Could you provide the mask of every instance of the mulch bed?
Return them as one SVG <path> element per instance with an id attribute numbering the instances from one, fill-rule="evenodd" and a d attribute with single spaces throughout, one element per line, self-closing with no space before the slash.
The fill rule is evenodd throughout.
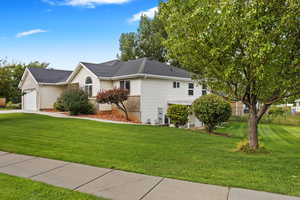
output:
<path id="1" fill-rule="evenodd" d="M 74 117 L 84 117 L 97 119 L 110 120 L 112 121 L 127 122 L 140 124 L 140 122 L 132 120 L 126 120 L 126 118 L 122 115 L 116 112 L 106 111 L 108 112 L 100 112 L 96 114 L 84 115 L 78 115 Z M 48 112 L 55 112 L 60 113 L 66 115 L 71 115 L 67 112 L 62 112 L 52 109 L 45 109 L 41 111 Z"/>
<path id="2" fill-rule="evenodd" d="M 100 112 L 100 113 L 89 115 L 79 115 L 77 116 L 82 117 L 95 118 L 99 119 L 115 121 L 126 122 L 134 123 L 138 123 L 140 122 L 128 120 L 123 116 L 119 114 L 110 112 Z"/>

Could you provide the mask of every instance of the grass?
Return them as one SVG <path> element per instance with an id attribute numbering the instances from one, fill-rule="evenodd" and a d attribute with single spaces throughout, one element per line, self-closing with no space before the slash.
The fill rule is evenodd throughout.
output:
<path id="1" fill-rule="evenodd" d="M 28 179 L 21 178 L 0 174 L 0 199 L 5 200 L 104 200 L 104 199 L 89 195 L 73 191 L 52 186 L 43 183 L 37 182 L 32 181 Z"/>
<path id="2" fill-rule="evenodd" d="M 244 138 L 247 124 L 238 122 L 231 123 L 217 131 L 232 134 L 232 137 L 226 137 L 210 135 L 194 131 L 164 127 L 113 124 L 77 119 L 63 119 L 31 114 L 1 114 L 0 119 L 0 150 L 74 162 L 109 168 L 113 168 L 146 174 L 173 178 L 211 184 L 260 190 L 296 196 L 300 196 L 300 127 L 264 124 L 260 126 L 260 136 L 266 147 L 272 153 L 266 154 L 247 154 L 232 151 L 238 142 Z"/>
<path id="3" fill-rule="evenodd" d="M 261 123 L 266 124 L 274 124 L 283 125 L 296 126 L 300 126 L 300 117 L 299 115 L 289 114 L 282 116 L 270 117 L 269 118 L 267 114 L 262 118 Z M 248 115 L 243 115 L 245 116 L 232 116 L 230 119 L 230 121 L 241 122 L 247 122 L 248 120 Z"/>

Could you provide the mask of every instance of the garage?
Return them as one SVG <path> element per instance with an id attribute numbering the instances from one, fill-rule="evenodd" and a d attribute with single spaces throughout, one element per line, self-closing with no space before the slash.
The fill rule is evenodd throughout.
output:
<path id="1" fill-rule="evenodd" d="M 35 111 L 37 111 L 37 94 L 36 90 L 29 90 L 25 91 L 25 93 L 23 97 L 23 106 L 24 110 Z"/>

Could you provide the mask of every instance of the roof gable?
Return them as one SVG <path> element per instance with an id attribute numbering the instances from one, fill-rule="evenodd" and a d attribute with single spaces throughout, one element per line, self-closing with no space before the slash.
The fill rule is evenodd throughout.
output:
<path id="1" fill-rule="evenodd" d="M 60 70 L 49 69 L 41 68 L 27 68 L 38 83 L 53 83 L 51 84 L 66 82 L 72 71 Z"/>

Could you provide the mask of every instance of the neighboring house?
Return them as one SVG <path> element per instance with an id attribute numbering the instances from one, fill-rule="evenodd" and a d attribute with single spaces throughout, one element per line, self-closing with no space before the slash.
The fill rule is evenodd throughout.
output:
<path id="1" fill-rule="evenodd" d="M 64 71 L 39 69 L 41 70 L 53 72 L 48 74 L 49 79 L 56 79 L 58 75 L 64 73 L 66 76 L 60 76 L 60 80 L 52 84 L 47 83 L 47 94 L 38 91 L 45 86 L 38 81 L 34 84 L 40 87 L 29 87 L 27 86 L 30 81 L 25 79 L 38 79 L 32 72 L 33 69 L 29 69 L 25 72 L 22 80 L 20 86 L 24 92 L 29 91 L 36 90 L 37 99 L 42 99 L 41 104 L 37 104 L 36 110 L 49 108 L 53 108 L 53 104 L 64 89 L 69 85 L 76 86 L 84 89 L 89 96 L 91 101 L 95 102 L 97 93 L 102 90 L 112 89 L 116 87 L 124 88 L 130 90 L 130 96 L 126 104 L 130 117 L 143 123 L 160 124 L 168 123 L 168 119 L 165 116 L 169 104 L 180 104 L 191 105 L 194 100 L 203 94 L 207 93 L 206 89 L 191 79 L 190 73 L 185 70 L 178 68 L 153 60 L 146 58 L 128 61 L 126 62 L 115 60 L 99 64 L 85 63 L 82 61 L 72 73 Z M 114 106 L 101 104 L 99 105 L 95 103 L 100 111 L 106 111 L 117 110 Z M 23 109 L 31 108 L 28 98 L 26 98 L 27 93 L 23 99 Z M 43 101 L 45 97 L 48 101 L 45 108 Z M 192 123 L 199 123 L 196 119 Z"/>
<path id="2" fill-rule="evenodd" d="M 240 101 L 235 101 L 237 102 L 231 102 L 232 114 L 234 116 L 242 116 L 248 113 L 249 112 L 248 108 L 245 104 Z"/>
<path id="3" fill-rule="evenodd" d="M 296 102 L 292 105 L 294 105 L 292 108 L 292 113 L 300 113 L 300 99 L 298 99 L 293 102 Z"/>

